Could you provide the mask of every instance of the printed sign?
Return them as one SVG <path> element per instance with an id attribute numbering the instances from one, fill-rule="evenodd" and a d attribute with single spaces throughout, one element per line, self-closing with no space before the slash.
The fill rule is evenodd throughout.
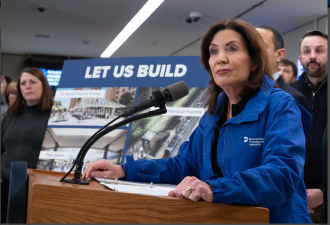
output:
<path id="1" fill-rule="evenodd" d="M 80 149 L 89 138 L 102 127 L 119 116 L 122 112 L 149 99 L 153 91 L 159 90 L 163 91 L 165 87 L 180 81 L 185 81 L 189 89 L 189 95 L 174 102 L 166 103 L 167 113 L 163 115 L 139 120 L 121 127 L 107 134 L 93 144 L 84 159 L 83 170 L 89 162 L 104 159 L 117 164 L 124 164 L 126 155 L 131 155 L 136 159 L 168 158 L 177 155 L 181 143 L 188 140 L 190 135 L 197 126 L 206 109 L 204 107 L 207 94 L 207 87 L 210 77 L 206 71 L 201 65 L 199 57 L 195 56 L 183 57 L 152 57 L 130 58 L 106 58 L 82 60 L 69 60 L 64 62 L 60 83 L 57 89 L 52 110 L 50 116 L 46 133 L 39 158 L 38 169 L 67 172 L 71 167 Z M 157 107 L 152 107 L 136 114 L 139 114 L 158 109 Z M 115 123 L 121 122 L 127 118 L 120 118 Z"/>

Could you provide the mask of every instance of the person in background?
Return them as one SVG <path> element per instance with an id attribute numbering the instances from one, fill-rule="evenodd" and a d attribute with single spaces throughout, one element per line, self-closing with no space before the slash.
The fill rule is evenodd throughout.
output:
<path id="1" fill-rule="evenodd" d="M 44 74 L 37 68 L 24 68 L 18 78 L 17 93 L 17 99 L 8 109 L 7 114 L 3 119 L 1 126 L 1 222 L 5 224 L 6 220 L 8 199 L 9 183 L 11 167 L 11 162 L 18 161 L 28 162 L 26 167 L 36 169 L 39 156 L 47 126 L 49 115 L 53 104 L 53 100 L 50 87 Z"/>
<path id="2" fill-rule="evenodd" d="M 284 58 L 286 54 L 286 50 L 284 48 L 284 43 L 283 39 L 281 35 L 278 31 L 271 27 L 263 25 L 254 26 L 261 36 L 265 44 L 266 49 L 271 63 L 271 68 L 272 76 L 278 86 L 282 89 L 288 93 L 294 98 L 310 113 L 310 109 L 308 105 L 305 97 L 298 91 L 293 88 L 289 85 L 285 83 L 283 79 L 279 74 L 278 70 L 279 62 Z"/>
<path id="3" fill-rule="evenodd" d="M 4 75 L 1 75 L 1 114 L 2 114 L 7 111 L 8 107 L 7 103 L 6 105 L 5 96 L 5 91 L 7 87 L 7 85 L 13 80 L 9 77 Z"/>
<path id="4" fill-rule="evenodd" d="M 198 127 L 194 130 L 189 139 L 180 146 L 179 155 L 168 159 L 134 160 L 132 156 L 126 156 L 126 163 L 122 166 L 116 165 L 104 160 L 90 162 L 81 179 L 85 179 L 90 176 L 97 177 L 117 178 L 135 181 L 145 181 L 157 183 L 171 183 L 178 184 L 175 190 L 168 192 L 168 196 L 196 201 L 203 199 L 209 202 L 231 204 L 245 204 L 269 208 L 269 219 L 271 223 L 311 223 L 307 206 L 307 196 L 303 178 L 303 170 L 305 158 L 305 141 L 309 131 L 311 116 L 291 95 L 280 89 L 274 88 L 275 84 L 272 75 L 272 70 L 265 45 L 261 37 L 253 26 L 241 20 L 235 19 L 222 21 L 212 26 L 203 37 L 201 47 L 201 61 L 210 77 L 206 106 L 208 109 L 200 120 Z"/>
<path id="5" fill-rule="evenodd" d="M 299 59 L 304 69 L 304 73 L 300 76 L 298 80 L 290 84 L 294 88 L 302 93 L 307 100 L 309 107 L 311 108 L 312 120 L 311 130 L 306 143 L 306 159 L 304 171 L 304 180 L 306 185 L 309 208 L 311 211 L 311 218 L 314 223 L 322 223 L 322 214 L 323 192 L 328 190 L 324 189 L 323 175 L 322 150 L 322 139 L 327 123 L 327 95 L 328 55 L 328 36 L 320 31 L 308 31 L 302 38 L 299 45 L 300 53 Z"/>
<path id="6" fill-rule="evenodd" d="M 14 103 L 17 97 L 17 81 L 12 81 L 12 82 L 8 84 L 5 93 L 5 97 L 6 103 L 8 106 L 9 107 Z M 2 121 L 4 117 L 7 113 L 7 111 L 1 114 L 1 121 Z"/>
<path id="7" fill-rule="evenodd" d="M 291 61 L 287 59 L 282 59 L 279 63 L 278 70 L 279 74 L 283 79 L 286 84 L 289 84 L 297 80 L 297 68 L 295 64 Z"/>

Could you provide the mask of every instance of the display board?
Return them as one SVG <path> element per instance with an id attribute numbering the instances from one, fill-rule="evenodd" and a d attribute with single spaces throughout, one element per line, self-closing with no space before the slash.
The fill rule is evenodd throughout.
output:
<path id="1" fill-rule="evenodd" d="M 96 131 L 115 118 L 127 109 L 149 99 L 153 91 L 162 90 L 166 87 L 179 81 L 185 81 L 189 88 L 189 94 L 184 98 L 166 104 L 167 113 L 163 115 L 139 120 L 117 129 L 109 133 L 96 142 L 89 151 L 84 160 L 83 170 L 89 162 L 105 159 L 117 164 L 124 164 L 126 155 L 131 155 L 136 159 L 168 158 L 177 155 L 179 147 L 183 142 L 188 140 L 189 136 L 197 126 L 201 117 L 205 113 L 206 90 L 210 77 L 201 64 L 199 56 L 171 57 L 108 58 L 75 60 L 65 61 L 62 71 L 61 79 L 57 89 L 45 136 L 39 158 L 37 169 L 66 172 L 70 169 L 81 147 Z M 155 107 L 144 111 L 154 110 Z M 116 123 L 124 119 L 119 118 Z"/>
<path id="2" fill-rule="evenodd" d="M 51 69 L 39 68 L 45 75 L 47 79 L 49 86 L 58 86 L 61 77 L 62 71 L 60 70 L 55 70 Z"/>

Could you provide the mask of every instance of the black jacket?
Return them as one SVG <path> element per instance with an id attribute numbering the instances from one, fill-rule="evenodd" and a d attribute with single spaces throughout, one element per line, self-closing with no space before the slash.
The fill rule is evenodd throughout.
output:
<path id="1" fill-rule="evenodd" d="M 322 146 L 323 150 L 323 190 L 322 188 L 323 194 L 323 203 L 324 207 L 323 208 L 323 221 L 326 225 L 327 224 L 327 220 L 328 210 L 327 212 L 328 205 L 327 200 L 328 202 L 327 194 L 328 190 L 327 179 L 328 179 L 327 172 L 327 139 L 328 135 L 327 131 L 327 127 L 326 126 L 325 132 L 323 138 Z"/>
<path id="2" fill-rule="evenodd" d="M 288 84 L 286 84 L 281 76 L 280 75 L 276 81 L 276 82 L 280 88 L 287 92 L 288 93 L 299 102 L 301 106 L 302 106 L 310 113 L 311 111 L 306 99 L 303 94 L 298 91 L 292 87 Z"/>
<path id="3" fill-rule="evenodd" d="M 322 81 L 317 84 L 314 90 L 309 82 L 306 78 L 305 71 L 300 77 L 300 79 L 290 84 L 294 88 L 299 91 L 305 96 L 309 106 L 311 110 L 312 118 L 312 122 L 310 132 L 306 142 L 306 155 L 304 171 L 304 178 L 305 184 L 307 189 L 314 188 L 320 188 L 323 182 L 323 167 L 322 140 L 323 136 L 327 123 L 327 77 Z"/>

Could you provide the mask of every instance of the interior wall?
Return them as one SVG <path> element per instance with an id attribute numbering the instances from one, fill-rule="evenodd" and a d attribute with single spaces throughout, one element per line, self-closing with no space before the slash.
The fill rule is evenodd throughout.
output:
<path id="1" fill-rule="evenodd" d="M 319 18 L 303 26 L 282 34 L 286 51 L 286 55 L 285 58 L 290 60 L 294 62 L 296 64 L 297 60 L 299 56 L 299 43 L 300 39 L 307 31 L 312 30 L 318 30 L 328 34 L 328 23 L 327 25 L 328 17 L 326 16 Z M 191 56 L 193 55 L 198 56 L 200 55 L 200 51 L 201 39 L 193 44 L 186 48 L 175 54 L 175 56 Z"/>
<path id="2" fill-rule="evenodd" d="M 24 66 L 24 62 L 27 60 L 27 56 L 21 55 L 2 54 L 1 55 L 1 60 L 2 74 L 10 77 L 14 80 L 17 80 L 20 74 L 20 73 Z"/>
<path id="3" fill-rule="evenodd" d="M 300 40 L 305 33 L 310 30 L 318 30 L 327 34 L 328 34 L 327 23 L 328 18 L 329 17 L 325 16 L 309 23 L 305 25 L 282 35 L 284 41 L 284 45 L 286 50 L 286 54 L 285 58 L 292 61 L 296 64 L 300 53 L 299 52 L 299 44 Z"/>

